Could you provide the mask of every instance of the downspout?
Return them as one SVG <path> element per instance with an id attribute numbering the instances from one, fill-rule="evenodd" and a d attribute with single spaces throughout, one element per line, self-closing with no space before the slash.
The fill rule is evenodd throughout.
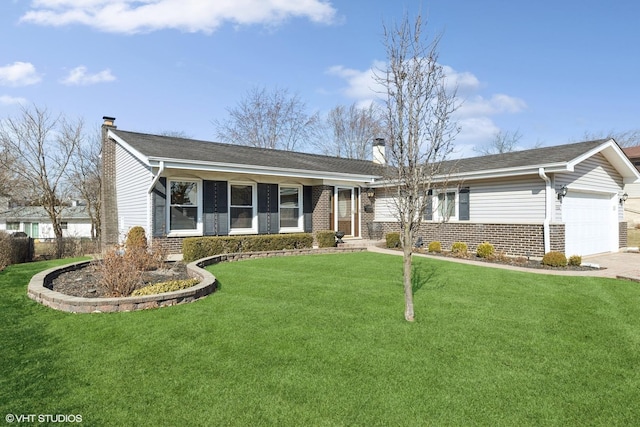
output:
<path id="1" fill-rule="evenodd" d="M 160 161 L 158 173 L 155 175 L 153 180 L 148 190 L 148 194 L 151 194 L 161 176 L 164 171 L 165 167 L 165 165 L 164 161 Z"/>
<path id="2" fill-rule="evenodd" d="M 539 168 L 538 173 L 541 179 L 545 180 L 545 217 L 543 223 L 544 249 L 545 254 L 551 251 L 550 242 L 550 223 L 552 214 L 553 202 L 553 195 L 552 191 L 551 180 L 545 173 L 544 168 Z"/>
<path id="3" fill-rule="evenodd" d="M 148 194 L 147 201 L 148 204 L 147 209 L 147 225 L 148 235 L 147 237 L 149 246 L 152 247 L 153 245 L 153 240 L 152 236 L 154 235 L 153 230 L 153 198 L 152 193 L 156 185 L 159 180 L 165 169 L 165 165 L 164 161 L 160 161 L 159 169 L 152 182 L 148 190 Z"/>

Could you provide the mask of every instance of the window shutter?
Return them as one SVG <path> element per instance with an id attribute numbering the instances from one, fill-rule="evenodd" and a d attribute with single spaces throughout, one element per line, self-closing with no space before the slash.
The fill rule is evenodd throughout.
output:
<path id="1" fill-rule="evenodd" d="M 279 218 L 278 213 L 279 197 L 278 184 L 264 184 L 260 183 L 257 185 L 258 207 L 258 234 L 271 234 L 279 232 Z"/>
<path id="2" fill-rule="evenodd" d="M 312 219 L 313 213 L 313 198 L 312 194 L 313 186 L 303 186 L 303 199 L 304 231 L 307 233 L 311 233 L 313 230 L 313 223 Z"/>
<path id="3" fill-rule="evenodd" d="M 429 189 L 427 193 L 427 201 L 425 209 L 423 213 L 423 220 L 433 220 L 433 190 Z"/>
<path id="4" fill-rule="evenodd" d="M 469 187 L 459 189 L 459 211 L 458 220 L 470 220 L 470 200 L 469 195 L 470 191 Z"/>
<path id="5" fill-rule="evenodd" d="M 153 231 L 152 235 L 155 237 L 162 237 L 166 235 L 166 177 L 160 177 L 156 184 L 152 194 L 152 198 L 153 212 L 152 216 L 153 226 Z"/>

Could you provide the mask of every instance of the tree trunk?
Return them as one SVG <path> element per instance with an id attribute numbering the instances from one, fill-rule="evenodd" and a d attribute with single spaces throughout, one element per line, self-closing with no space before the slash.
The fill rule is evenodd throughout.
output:
<path id="1" fill-rule="evenodd" d="M 403 251 L 403 279 L 405 302 L 405 320 L 412 322 L 415 320 L 413 299 L 412 272 L 412 234 L 410 230 L 405 229 L 404 233 Z"/>

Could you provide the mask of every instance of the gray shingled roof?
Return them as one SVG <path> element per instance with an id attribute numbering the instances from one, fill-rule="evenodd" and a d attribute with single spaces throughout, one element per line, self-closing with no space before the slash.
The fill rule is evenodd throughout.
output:
<path id="1" fill-rule="evenodd" d="M 380 167 L 369 160 L 358 160 L 287 151 L 251 147 L 221 143 L 139 133 L 114 129 L 110 130 L 139 152 L 148 157 L 155 160 L 170 159 L 204 162 L 246 165 L 309 171 L 328 172 L 374 176 L 381 176 Z"/>
<path id="2" fill-rule="evenodd" d="M 220 163 L 268 167 L 321 172 L 332 172 L 373 176 L 383 176 L 382 167 L 367 160 L 356 160 L 304 153 L 251 147 L 221 143 L 139 133 L 113 129 L 113 132 L 142 154 L 154 160 L 172 159 L 186 161 Z M 608 139 L 597 140 L 525 150 L 507 153 L 474 157 L 444 162 L 441 170 L 461 174 L 485 171 L 497 171 L 506 169 L 565 163 L 574 159 L 608 141 Z"/>
<path id="3" fill-rule="evenodd" d="M 0 218 L 8 221 L 17 220 L 27 221 L 30 220 L 48 220 L 49 216 L 44 207 L 38 206 L 26 206 L 24 207 L 16 207 L 4 209 L 0 209 Z M 86 206 L 70 206 L 63 209 L 61 216 L 61 220 L 85 219 L 89 219 L 89 215 Z"/>
<path id="4" fill-rule="evenodd" d="M 453 160 L 443 163 L 441 170 L 452 170 L 456 173 L 467 173 L 483 171 L 490 171 L 532 166 L 556 164 L 569 162 L 608 141 L 608 139 L 597 140 L 525 150 L 500 154 L 488 155 L 457 160 Z"/>

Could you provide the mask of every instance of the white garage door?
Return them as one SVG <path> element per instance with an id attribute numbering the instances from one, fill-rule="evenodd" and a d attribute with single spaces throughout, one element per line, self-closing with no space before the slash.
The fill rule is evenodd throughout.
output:
<path id="1" fill-rule="evenodd" d="M 618 239 L 617 206 L 611 195 L 575 192 L 570 190 L 562 202 L 562 215 L 565 226 L 565 251 L 567 256 L 576 255 L 587 255 L 618 250 Z"/>

